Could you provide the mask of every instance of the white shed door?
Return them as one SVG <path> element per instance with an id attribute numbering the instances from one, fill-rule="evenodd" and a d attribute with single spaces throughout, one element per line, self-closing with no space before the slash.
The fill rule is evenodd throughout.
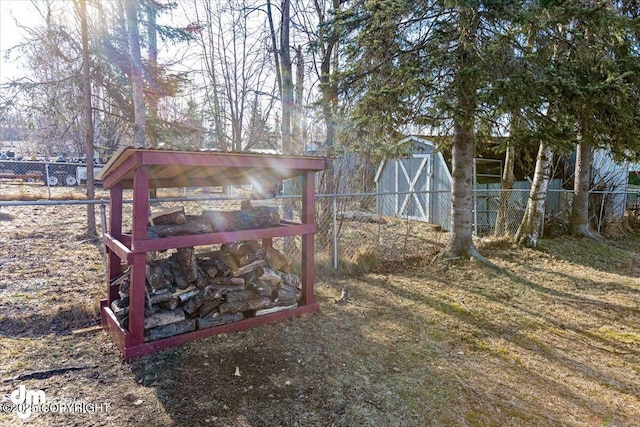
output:
<path id="1" fill-rule="evenodd" d="M 429 197 L 431 168 L 430 155 L 424 155 L 398 160 L 396 162 L 396 189 L 398 193 L 396 200 L 396 212 L 397 216 L 417 219 L 423 221 L 430 221 Z"/>

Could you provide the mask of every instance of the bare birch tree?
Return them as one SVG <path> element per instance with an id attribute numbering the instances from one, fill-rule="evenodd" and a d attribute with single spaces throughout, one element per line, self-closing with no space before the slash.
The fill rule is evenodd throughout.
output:
<path id="1" fill-rule="evenodd" d="M 94 129 L 93 120 L 91 79 L 90 60 L 86 0 L 78 0 L 79 6 L 79 15 L 81 26 L 82 49 L 83 89 L 83 106 L 85 133 L 85 140 L 87 175 L 87 187 L 86 191 L 87 199 L 91 201 L 95 198 L 94 179 Z M 92 204 L 87 204 L 87 237 L 92 238 L 97 236 L 95 216 L 95 206 Z"/>
<path id="2" fill-rule="evenodd" d="M 541 143 L 539 147 L 533 181 L 523 219 L 515 235 L 514 240 L 520 244 L 532 247 L 536 247 L 539 240 L 542 236 L 544 223 L 546 198 L 549 186 L 553 156 L 553 151 L 547 144 Z"/>

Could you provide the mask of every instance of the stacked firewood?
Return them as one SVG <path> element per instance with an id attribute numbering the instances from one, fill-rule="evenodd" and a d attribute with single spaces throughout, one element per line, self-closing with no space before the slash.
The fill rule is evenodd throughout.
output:
<path id="1" fill-rule="evenodd" d="M 148 255 L 146 269 L 144 328 L 146 340 L 151 341 L 199 329 L 207 328 L 273 312 L 297 307 L 302 295 L 300 278 L 291 272 L 290 264 L 284 255 L 270 246 L 263 246 L 256 240 L 221 245 L 219 250 L 196 254 L 194 247 L 179 248 L 167 258 L 158 259 Z M 191 233 L 203 226 L 203 232 L 221 231 L 233 229 L 255 228 L 270 225 L 279 220 L 276 209 L 243 205 L 242 211 L 230 212 L 205 211 L 200 217 L 189 217 L 180 209 L 174 209 L 150 217 L 149 230 L 153 237 Z M 129 270 L 113 282 L 118 286 L 120 297 L 111 304 L 111 308 L 122 326 L 128 328 L 130 275 Z"/>
<path id="2" fill-rule="evenodd" d="M 182 209 L 169 209 L 149 217 L 150 222 L 147 233 L 149 238 L 157 238 L 182 235 L 188 235 L 261 228 L 276 226 L 280 224 L 280 219 L 277 205 L 264 206 L 257 201 L 244 200 L 240 210 L 230 211 L 204 210 L 201 215 L 186 215 Z"/>
<path id="3" fill-rule="evenodd" d="M 298 276 L 290 272 L 290 264 L 280 252 L 270 247 L 263 247 L 257 240 L 223 245 L 219 250 L 196 254 L 193 247 L 181 248 L 169 257 L 148 263 L 146 267 L 145 306 L 145 316 L 144 320 L 145 340 L 154 340 L 190 331 L 224 324 L 251 317 L 296 307 L 301 297 L 301 282 Z M 128 327 L 130 275 L 128 271 L 116 279 L 121 299 L 113 301 L 111 308 L 122 325 Z"/>

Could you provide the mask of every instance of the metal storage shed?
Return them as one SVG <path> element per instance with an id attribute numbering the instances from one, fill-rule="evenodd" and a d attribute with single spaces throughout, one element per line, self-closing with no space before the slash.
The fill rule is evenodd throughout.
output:
<path id="1" fill-rule="evenodd" d="M 413 146 L 411 157 L 382 160 L 375 175 L 376 189 L 379 195 L 377 199 L 377 214 L 384 216 L 392 216 L 413 219 L 440 225 L 445 230 L 450 230 L 451 224 L 451 214 L 450 210 L 451 202 L 452 178 L 442 153 L 436 150 L 436 144 L 432 141 L 415 136 L 410 136 L 398 142 L 402 144 L 412 142 Z"/>

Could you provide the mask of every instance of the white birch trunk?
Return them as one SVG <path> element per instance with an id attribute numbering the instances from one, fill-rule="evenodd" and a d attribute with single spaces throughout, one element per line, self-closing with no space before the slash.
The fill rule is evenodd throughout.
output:
<path id="1" fill-rule="evenodd" d="M 517 243 L 532 247 L 537 246 L 538 241 L 541 236 L 544 222 L 545 206 L 550 180 L 551 168 L 553 157 L 553 152 L 551 148 L 545 144 L 541 142 L 536 161 L 536 166 L 532 186 L 524 216 L 515 236 L 515 240 Z"/>

